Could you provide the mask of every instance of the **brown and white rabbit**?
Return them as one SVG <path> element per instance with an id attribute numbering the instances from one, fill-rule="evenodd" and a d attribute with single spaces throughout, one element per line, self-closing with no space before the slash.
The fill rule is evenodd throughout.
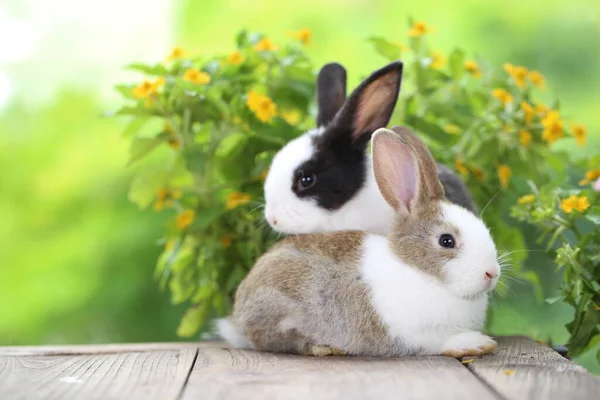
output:
<path id="1" fill-rule="evenodd" d="M 346 99 L 346 71 L 341 65 L 334 63 L 325 65 L 319 73 L 317 84 L 318 104 L 317 128 L 308 132 L 286 144 L 274 157 L 264 186 L 265 200 L 265 217 L 270 226 L 278 232 L 289 234 L 355 230 L 384 234 L 388 233 L 395 212 L 384 200 L 376 185 L 367 148 L 374 131 L 388 124 L 398 98 L 404 65 L 400 62 L 394 62 L 372 73 Z M 457 175 L 444 165 L 438 164 L 438 175 L 443 186 L 448 200 L 475 212 L 476 208 L 467 187 Z"/>
<path id="2" fill-rule="evenodd" d="M 278 243 L 260 258 L 237 290 L 232 316 L 218 322 L 219 334 L 234 346 L 264 351 L 322 355 L 338 354 L 383 356 L 443 354 L 458 357 L 493 352 L 497 343 L 480 332 L 484 325 L 489 293 L 495 286 L 500 274 L 495 245 L 486 226 L 475 214 L 446 200 L 437 172 L 436 165 L 427 147 L 410 130 L 397 128 L 396 132 L 383 128 L 374 133 L 372 150 L 374 176 L 383 197 L 396 213 L 388 237 L 354 231 L 292 236 Z"/>

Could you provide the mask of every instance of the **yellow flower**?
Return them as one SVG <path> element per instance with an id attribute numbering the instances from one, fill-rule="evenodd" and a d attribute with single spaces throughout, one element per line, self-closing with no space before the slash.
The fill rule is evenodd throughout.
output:
<path id="1" fill-rule="evenodd" d="M 132 93 L 135 97 L 140 98 L 148 98 L 157 94 L 157 90 L 165 84 L 165 79 L 161 77 L 153 81 L 145 81 L 136 87 L 132 89 Z"/>
<path id="2" fill-rule="evenodd" d="M 226 209 L 230 210 L 246 204 L 250 202 L 252 197 L 248 194 L 237 192 L 232 192 L 227 196 L 226 201 Z"/>
<path id="3" fill-rule="evenodd" d="M 180 47 L 174 47 L 168 57 L 167 60 L 170 61 L 176 60 L 181 58 L 185 55 L 185 51 Z"/>
<path id="4" fill-rule="evenodd" d="M 573 124 L 572 127 L 572 135 L 574 136 L 579 147 L 583 147 L 585 146 L 587 133 L 585 126 L 581 125 Z"/>
<path id="5" fill-rule="evenodd" d="M 546 114 L 549 110 L 549 108 L 542 104 L 538 102 L 536 102 L 536 107 L 535 109 L 538 114 L 538 115 L 542 116 Z"/>
<path id="6" fill-rule="evenodd" d="M 482 75 L 482 73 L 477 62 L 474 60 L 469 60 L 464 63 L 464 67 L 467 72 L 468 72 L 476 78 L 480 78 Z"/>
<path id="7" fill-rule="evenodd" d="M 469 173 L 468 169 L 465 166 L 462 160 L 460 159 L 456 159 L 455 162 L 455 169 L 459 172 L 463 174 L 468 175 Z"/>
<path id="8" fill-rule="evenodd" d="M 492 90 L 492 95 L 505 105 L 514 101 L 513 97 L 509 92 L 504 89 L 500 88 L 499 88 Z"/>
<path id="9" fill-rule="evenodd" d="M 246 103 L 249 109 L 254 112 L 254 113 L 259 120 L 263 122 L 270 122 L 277 114 L 277 107 L 270 97 L 258 93 L 254 91 L 248 92 Z"/>
<path id="10" fill-rule="evenodd" d="M 244 62 L 245 58 L 243 54 L 239 51 L 237 50 L 228 55 L 228 56 L 226 60 L 228 63 L 234 65 L 238 65 Z"/>
<path id="11" fill-rule="evenodd" d="M 504 370 L 504 374 L 508 376 L 512 375 L 516 372 L 513 370 L 512 370 L 506 369 L 508 370 Z"/>
<path id="12" fill-rule="evenodd" d="M 560 118 L 558 111 L 554 110 L 549 110 L 541 121 L 544 128 L 542 134 L 542 140 L 546 141 L 549 144 L 551 144 L 564 136 L 564 126 L 563 122 Z"/>
<path id="13" fill-rule="evenodd" d="M 184 72 L 183 79 L 186 81 L 192 82 L 192 83 L 200 85 L 208 84 L 212 80 L 209 74 L 205 72 L 194 69 L 188 69 Z"/>
<path id="14" fill-rule="evenodd" d="M 520 106 L 521 104 L 521 110 L 523 111 L 524 115 L 524 119 L 527 124 L 531 123 L 532 120 L 534 115 L 534 109 L 531 105 L 524 101 L 521 101 Z"/>
<path id="15" fill-rule="evenodd" d="M 593 182 L 597 179 L 600 178 L 600 169 L 593 169 L 586 172 L 584 179 L 579 182 L 579 185 L 583 186 L 589 183 Z"/>
<path id="16" fill-rule="evenodd" d="M 300 120 L 301 116 L 299 111 L 297 110 L 286 110 L 288 111 L 283 111 L 281 114 L 282 117 L 288 124 L 293 125 L 297 124 Z"/>
<path id="17" fill-rule="evenodd" d="M 255 51 L 274 51 L 278 49 L 278 47 L 274 42 L 269 39 L 265 38 L 263 38 L 253 47 Z"/>
<path id="18" fill-rule="evenodd" d="M 233 238 L 233 236 L 232 234 L 228 234 L 224 236 L 219 240 L 224 248 L 227 248 L 231 246 Z"/>
<path id="19" fill-rule="evenodd" d="M 575 195 L 571 195 L 570 197 L 561 201 L 560 207 L 564 212 L 568 214 L 576 210 L 582 212 L 589 208 L 590 206 L 587 196 L 583 196 L 579 197 Z"/>
<path id="20" fill-rule="evenodd" d="M 527 195 L 526 195 L 519 198 L 518 201 L 519 204 L 529 204 L 535 201 L 535 195 L 531 194 Z"/>
<path id="21" fill-rule="evenodd" d="M 545 87 L 545 79 L 543 75 L 538 71 L 532 70 L 529 74 L 529 78 L 533 84 L 542 89 L 546 88 Z"/>
<path id="22" fill-rule="evenodd" d="M 304 44 L 304 45 L 308 45 L 310 42 L 312 37 L 312 33 L 309 29 L 305 28 L 303 28 L 295 32 L 290 33 L 290 36 L 298 40 Z"/>
<path id="23" fill-rule="evenodd" d="M 461 128 L 459 126 L 449 123 L 444 126 L 444 130 L 446 133 L 455 135 L 461 132 Z"/>
<path id="24" fill-rule="evenodd" d="M 430 67 L 435 70 L 441 69 L 443 67 L 445 63 L 445 59 L 441 53 L 433 51 L 431 57 L 431 62 Z"/>
<path id="25" fill-rule="evenodd" d="M 470 169 L 474 177 L 479 180 L 483 180 L 485 175 L 483 171 L 481 169 L 474 167 Z"/>
<path id="26" fill-rule="evenodd" d="M 182 194 L 181 190 L 169 190 L 165 188 L 161 188 L 157 193 L 157 198 L 153 206 L 154 210 L 158 211 L 162 210 L 165 206 L 170 206 L 173 199 L 177 199 L 181 198 Z"/>
<path id="27" fill-rule="evenodd" d="M 520 141 L 523 147 L 528 148 L 532 140 L 532 136 L 531 133 L 526 130 L 521 130 L 519 133 Z"/>
<path id="28" fill-rule="evenodd" d="M 195 212 L 192 210 L 185 210 L 178 215 L 176 219 L 176 224 L 178 228 L 182 230 L 186 228 L 191 225 L 194 221 L 195 216 Z"/>
<path id="29" fill-rule="evenodd" d="M 511 175 L 511 168 L 507 165 L 503 164 L 498 167 L 498 178 L 499 176 L 500 183 L 503 188 L 507 188 L 509 184 Z"/>
<path id="30" fill-rule="evenodd" d="M 517 86 L 523 89 L 526 85 L 526 79 L 529 73 L 528 69 L 522 66 L 514 66 L 509 63 L 505 63 L 504 66 L 505 71 L 511 76 Z"/>
<path id="31" fill-rule="evenodd" d="M 434 32 L 432 28 L 425 26 L 427 25 L 423 22 L 419 21 L 414 23 L 411 29 L 409 30 L 408 35 L 414 37 L 421 37 L 426 34 L 429 33 Z"/>

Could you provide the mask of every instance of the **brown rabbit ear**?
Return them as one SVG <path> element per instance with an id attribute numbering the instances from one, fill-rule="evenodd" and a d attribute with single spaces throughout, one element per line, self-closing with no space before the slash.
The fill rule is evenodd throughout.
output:
<path id="1" fill-rule="evenodd" d="M 345 68 L 341 65 L 337 63 L 329 63 L 322 67 L 318 75 L 317 82 L 317 101 L 318 105 L 317 126 L 325 126 L 331 122 L 346 100 L 346 86 L 347 76 Z"/>
<path id="2" fill-rule="evenodd" d="M 421 184 L 420 169 L 417 154 L 414 148 L 393 131 L 381 127 L 373 134 L 372 145 L 372 157 L 374 176 L 380 191 L 388 204 L 396 210 L 404 210 L 409 212 L 413 209 L 418 197 Z"/>
<path id="3" fill-rule="evenodd" d="M 439 178 L 436 163 L 429 149 L 414 133 L 405 127 L 396 126 L 390 129 L 412 146 L 417 153 L 419 159 L 421 170 L 421 177 L 427 189 L 421 194 L 427 194 L 429 200 L 439 200 L 445 198 L 445 193 L 444 188 Z"/>

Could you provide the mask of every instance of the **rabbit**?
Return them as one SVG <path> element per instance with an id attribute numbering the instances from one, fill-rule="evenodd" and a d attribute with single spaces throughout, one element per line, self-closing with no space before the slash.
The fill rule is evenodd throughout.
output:
<path id="1" fill-rule="evenodd" d="M 370 166 L 371 161 L 367 149 L 372 133 L 378 128 L 385 127 L 389 122 L 397 100 L 401 84 L 403 64 L 398 60 L 374 72 L 359 85 L 346 100 L 346 70 L 337 63 L 327 64 L 320 70 L 317 83 L 318 127 L 287 143 L 274 157 L 264 184 L 265 204 L 265 218 L 273 230 L 286 234 L 300 234 L 348 230 L 360 230 L 387 235 L 394 212 L 384 200 L 378 190 Z M 460 178 L 447 167 L 439 163 L 438 174 L 450 201 L 476 212 L 476 208 L 467 188 Z"/>
<path id="2" fill-rule="evenodd" d="M 391 356 L 418 355 L 445 355 L 455 357 L 482 355 L 495 351 L 496 342 L 480 332 L 484 324 L 489 292 L 495 288 L 500 274 L 495 245 L 485 224 L 472 212 L 447 200 L 432 156 L 427 147 L 408 129 L 389 130 L 382 127 L 374 133 L 372 148 L 374 177 L 383 198 L 395 212 L 389 236 L 357 231 L 346 231 L 290 236 L 277 243 L 259 259 L 236 291 L 232 315 L 216 322 L 220 336 L 234 347 L 267 351 L 317 356 L 336 355 Z"/>

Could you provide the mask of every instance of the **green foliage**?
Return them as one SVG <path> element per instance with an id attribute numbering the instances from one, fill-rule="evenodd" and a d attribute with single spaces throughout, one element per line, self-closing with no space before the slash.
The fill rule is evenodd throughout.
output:
<path id="1" fill-rule="evenodd" d="M 179 335 L 190 336 L 205 328 L 209 318 L 229 312 L 233 292 L 257 258 L 273 241 L 259 211 L 263 177 L 273 156 L 281 146 L 313 125 L 312 103 L 315 89 L 315 69 L 298 43 L 279 47 L 259 34 L 242 32 L 236 37 L 237 51 L 227 56 L 190 58 L 174 53 L 175 59 L 156 65 L 135 65 L 129 66 L 152 78 L 137 85 L 122 85 L 117 88 L 129 103 L 115 114 L 132 117 L 125 134 L 132 137 L 131 160 L 138 165 L 147 161 L 161 147 L 169 151 L 157 168 L 142 164 L 132 185 L 130 199 L 143 208 L 154 202 L 155 211 L 165 210 L 171 215 L 162 242 L 165 248 L 157 264 L 156 275 L 162 287 L 169 287 L 173 303 L 191 305 L 178 330 Z M 517 196 L 526 193 L 528 180 L 544 186 L 552 182 L 567 182 L 568 157 L 552 148 L 552 142 L 576 135 L 579 144 L 585 143 L 585 131 L 579 128 L 567 129 L 558 111 L 558 102 L 545 106 L 536 101 L 545 84 L 540 73 L 506 64 L 503 70 L 491 67 L 483 60 L 470 59 L 463 49 L 455 49 L 446 56 L 433 51 L 426 40 L 428 30 L 412 28 L 408 47 L 377 36 L 368 39 L 378 54 L 391 61 L 400 57 L 405 63 L 405 77 L 395 121 L 410 126 L 422 136 L 438 160 L 454 167 L 470 187 L 477 203 L 486 206 L 483 216 L 493 233 L 499 249 L 506 253 L 502 262 L 508 262 L 508 252 L 525 248 L 522 230 L 510 216 L 510 210 Z M 504 274 L 532 283 L 538 297 L 542 297 L 537 275 L 520 267 L 527 252 L 512 252 L 512 269 Z M 573 331 L 581 332 L 571 342 L 575 353 L 582 351 L 591 321 L 588 316 L 573 326 Z"/>
<path id="2" fill-rule="evenodd" d="M 517 205 L 512 208 L 512 215 L 518 219 L 535 225 L 542 232 L 539 241 L 546 243 L 546 251 L 555 259 L 558 270 L 562 270 L 564 277 L 561 296 L 546 300 L 551 303 L 561 300 L 572 306 L 575 310 L 574 319 L 566 326 L 570 336 L 567 346 L 572 356 L 576 356 L 594 347 L 596 341 L 600 340 L 600 228 L 600 206 L 596 205 L 600 196 L 594 190 L 568 187 L 558 187 L 554 184 L 548 184 L 539 188 L 530 181 L 532 193 L 521 197 Z M 586 175 L 598 177 L 600 170 L 592 169 Z M 580 182 L 583 187 L 591 183 L 585 179 Z"/>

